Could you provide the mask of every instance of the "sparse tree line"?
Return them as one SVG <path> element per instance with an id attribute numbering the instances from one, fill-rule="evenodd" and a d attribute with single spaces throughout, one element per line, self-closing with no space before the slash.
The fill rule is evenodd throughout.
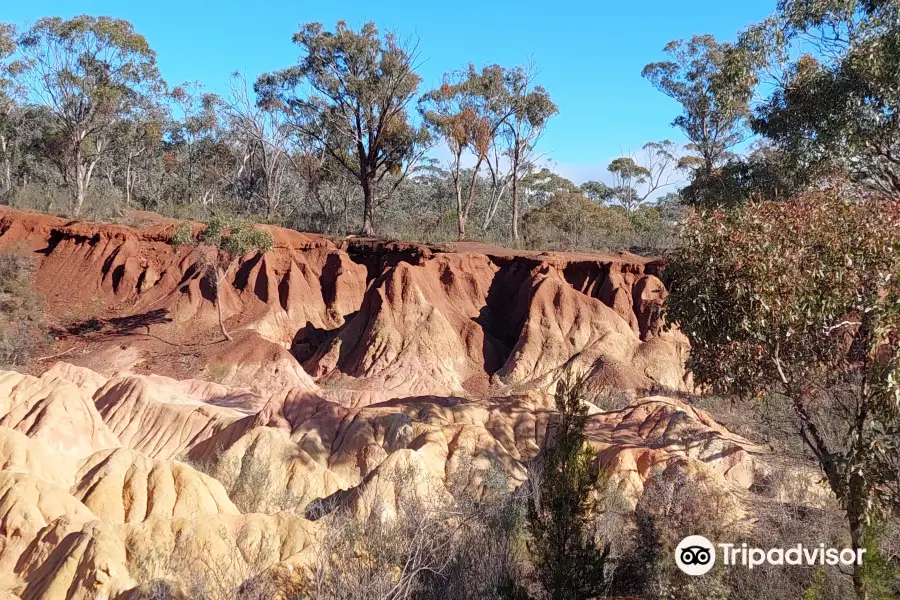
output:
<path id="1" fill-rule="evenodd" d="M 896 2 L 781 1 L 774 16 L 742 32 L 736 43 L 721 43 L 706 34 L 666 45 L 667 60 L 647 65 L 642 75 L 683 107 L 673 123 L 689 141 L 682 149 L 667 141 L 647 143 L 638 153 L 611 161 L 605 182 L 589 181 L 579 187 L 544 167 L 538 141 L 558 110 L 548 91 L 538 84 L 535 65 L 466 67 L 448 72 L 435 90 L 422 89 L 418 45 L 367 23 L 356 31 L 340 21 L 331 32 L 314 22 L 301 27 L 292 40 L 303 50 L 297 64 L 254 78 L 235 72 L 226 95 L 209 94 L 197 81 L 172 86 L 164 81 L 151 46 L 127 21 L 107 17 L 43 18 L 23 32 L 10 24 L 0 24 L 0 192 L 12 204 L 81 216 L 87 203 L 92 216 L 111 216 L 133 207 L 186 217 L 203 217 L 212 207 L 299 228 L 327 232 L 487 239 L 535 245 L 571 239 L 573 226 L 558 214 L 570 205 L 588 219 L 575 234 L 588 245 L 630 243 L 648 231 L 671 236 L 676 205 L 735 206 L 750 200 L 782 199 L 838 179 L 890 194 L 900 191 L 896 74 L 898 59 Z M 440 143 L 450 151 L 447 164 L 439 164 L 427 153 Z M 633 233 L 624 243 L 607 232 Z"/>
<path id="2" fill-rule="evenodd" d="M 336 233 L 425 235 L 427 231 L 446 230 L 446 237 L 477 237 L 520 242 L 523 215 L 547 204 L 557 192 L 571 192 L 633 212 L 671 181 L 676 149 L 669 141 L 645 146 L 647 165 L 625 156 L 610 164 L 613 186 L 593 182 L 582 188 L 539 167 L 538 141 L 558 109 L 547 90 L 537 84 L 535 65 L 469 67 L 447 73 L 438 89 L 424 91 L 417 71 L 421 55 L 414 43 L 365 23 L 357 32 L 340 21 L 332 32 L 313 22 L 300 28 L 293 40 L 304 52 L 296 65 L 260 75 L 254 81 L 234 72 L 226 95 L 208 93 L 199 81 L 169 85 L 159 72 L 152 46 L 127 20 L 83 15 L 72 19 L 42 18 L 24 32 L 9 24 L 0 25 L 0 191 L 8 203 L 28 208 L 99 218 L 121 216 L 129 207 L 198 219 L 220 209 L 298 228 Z M 449 148 L 451 160 L 442 166 L 426 154 L 440 143 Z"/>

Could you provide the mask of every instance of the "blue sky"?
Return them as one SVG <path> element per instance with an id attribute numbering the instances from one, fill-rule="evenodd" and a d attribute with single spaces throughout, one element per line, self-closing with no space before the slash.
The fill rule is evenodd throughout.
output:
<path id="1" fill-rule="evenodd" d="M 221 0 L 217 1 L 181 0 L 118 1 L 108 0 L 0 0 L 0 19 L 23 26 L 43 16 L 108 15 L 129 19 L 157 52 L 160 70 L 169 84 L 198 80 L 212 91 L 224 91 L 230 73 L 240 69 L 251 81 L 259 73 L 295 64 L 299 49 L 290 42 L 298 24 L 317 20 L 329 27 L 342 18 L 355 27 L 370 19 L 380 27 L 419 38 L 422 57 L 423 90 L 440 82 L 442 73 L 473 63 L 480 65 L 494 63 L 511 66 L 533 58 L 541 70 L 537 81 L 546 87 L 560 108 L 541 142 L 541 151 L 554 161 L 556 170 L 578 182 L 601 178 L 610 159 L 640 148 L 645 142 L 663 139 L 684 140 L 670 125 L 679 108 L 639 76 L 643 65 L 663 58 L 662 48 L 668 41 L 706 32 L 731 41 L 740 29 L 767 16 L 774 8 L 776 0 L 678 0 L 611 1 L 455 0 L 451 2 L 403 2 L 343 0 Z"/>

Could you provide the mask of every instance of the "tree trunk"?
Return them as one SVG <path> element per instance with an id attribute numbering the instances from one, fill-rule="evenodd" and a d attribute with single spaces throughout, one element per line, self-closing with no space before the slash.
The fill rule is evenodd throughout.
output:
<path id="1" fill-rule="evenodd" d="M 482 232 L 487 232 L 499 207 L 508 182 L 508 180 L 501 185 L 498 190 L 495 182 L 492 186 L 491 197 L 491 201 L 482 226 Z"/>
<path id="2" fill-rule="evenodd" d="M 11 192 L 11 161 L 9 155 L 9 141 L 6 136 L 0 135 L 0 151 L 2 151 L 4 158 L 4 192 L 8 194 Z"/>
<path id="3" fill-rule="evenodd" d="M 215 295 L 215 301 L 217 309 L 218 322 L 220 327 L 221 332 L 227 341 L 232 341 L 233 339 L 226 329 L 223 318 L 220 291 L 219 285 L 220 281 L 219 272 L 216 266 L 213 270 L 214 274 L 214 279 L 213 283 Z"/>
<path id="4" fill-rule="evenodd" d="M 851 508 L 847 513 L 851 537 L 851 548 L 858 557 L 858 551 L 864 546 L 864 530 L 863 521 L 860 515 L 856 511 Z M 858 600 L 868 600 L 868 592 L 863 578 L 862 565 L 854 561 L 852 577 L 854 588 Z"/>
<path id="5" fill-rule="evenodd" d="M 131 165 L 131 161 L 129 160 L 126 165 L 125 179 L 126 205 L 131 207 L 131 199 L 132 177 L 131 173 L 132 169 Z"/>
<path id="6" fill-rule="evenodd" d="M 362 231 L 362 235 L 369 237 L 375 236 L 374 218 L 375 204 L 375 182 L 370 179 L 364 181 L 363 185 L 364 201 L 364 209 Z"/>
<path id="7" fill-rule="evenodd" d="M 516 139 L 515 144 L 513 160 L 512 185 L 512 234 L 514 242 L 518 245 L 519 239 L 519 232 L 518 228 L 519 214 L 518 176 L 519 160 L 519 143 Z"/>
<path id="8" fill-rule="evenodd" d="M 462 202 L 460 185 L 457 176 L 457 194 L 458 216 L 458 223 L 459 227 L 458 236 L 460 240 L 465 239 L 465 230 L 470 212 L 474 202 L 476 192 L 478 176 L 484 156 L 479 156 L 475 166 L 474 167 L 465 204 L 464 206 Z"/>
<path id="9" fill-rule="evenodd" d="M 78 158 L 75 168 L 76 172 L 76 183 L 74 199 L 73 212 L 74 217 L 79 217 L 85 200 L 85 173 L 86 169 L 80 159 L 80 152 Z"/>
<path id="10" fill-rule="evenodd" d="M 455 186 L 457 210 L 458 238 L 460 240 L 464 239 L 465 235 L 466 221 L 466 216 L 463 209 L 461 183 L 459 178 L 458 167 L 455 176 Z"/>

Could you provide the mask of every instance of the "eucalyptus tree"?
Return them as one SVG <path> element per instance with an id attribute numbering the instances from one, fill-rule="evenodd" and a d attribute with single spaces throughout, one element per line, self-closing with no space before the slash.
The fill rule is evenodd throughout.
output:
<path id="1" fill-rule="evenodd" d="M 239 161 L 235 179 L 242 179 L 247 183 L 243 186 L 253 205 L 257 200 L 261 202 L 267 220 L 273 218 L 281 206 L 288 183 L 287 171 L 292 161 L 289 126 L 282 111 L 265 104 L 258 104 L 252 96 L 244 75 L 236 72 L 232 76 L 229 95 L 224 99 L 224 111 L 230 133 L 237 139 Z"/>
<path id="2" fill-rule="evenodd" d="M 199 191 L 201 204 L 205 205 L 209 203 L 214 194 L 214 188 L 220 184 L 224 178 L 224 170 L 220 168 L 222 149 L 217 138 L 221 125 L 221 116 L 222 99 L 216 94 L 203 92 L 203 86 L 198 82 L 185 82 L 171 89 L 168 95 L 177 110 L 179 118 L 170 124 L 169 139 L 178 159 L 179 169 L 169 171 L 178 180 L 173 182 L 183 201 L 193 205 Z"/>
<path id="3" fill-rule="evenodd" d="M 741 35 L 739 43 L 761 78 L 765 77 L 772 91 L 757 108 L 753 122 L 754 130 L 767 137 L 782 155 L 791 158 L 798 169 L 820 174 L 849 174 L 852 179 L 876 190 L 895 194 L 900 192 L 900 4 L 890 0 L 781 0 L 774 16 L 750 28 Z"/>
<path id="4" fill-rule="evenodd" d="M 600 199 L 620 205 L 628 212 L 633 212 L 648 201 L 653 194 L 666 187 L 674 184 L 674 170 L 677 162 L 675 144 L 667 140 L 659 142 L 651 142 L 644 145 L 638 163 L 633 156 L 620 157 L 612 161 L 607 169 L 613 178 L 613 185 L 605 190 L 590 186 L 590 191 L 597 193 Z"/>
<path id="5" fill-rule="evenodd" d="M 549 202 L 554 195 L 564 193 L 580 193 L 579 188 L 570 180 L 555 173 L 549 168 L 545 167 L 537 171 L 529 173 L 520 179 L 519 183 L 524 193 L 523 195 L 527 200 L 527 204 L 541 206 Z"/>
<path id="6" fill-rule="evenodd" d="M 453 180 L 456 199 L 458 238 L 463 239 L 466 234 L 466 227 L 476 196 L 476 191 L 482 165 L 486 161 L 500 129 L 513 114 L 515 109 L 505 85 L 507 70 L 497 65 L 490 65 L 479 71 L 470 63 L 467 70 L 446 74 L 440 87 L 425 94 L 420 100 L 420 109 L 427 125 L 436 136 L 444 140 L 451 153 L 450 173 Z M 475 163 L 469 174 L 465 199 L 463 197 L 463 184 L 461 173 L 463 158 L 466 151 L 474 155 Z"/>
<path id="7" fill-rule="evenodd" d="M 116 122 L 143 96 L 160 88 L 161 81 L 157 68 L 155 54 L 144 37 L 136 32 L 130 22 L 120 19 L 82 15 L 66 20 L 56 17 L 42 18 L 19 38 L 19 47 L 28 66 L 30 99 L 48 106 L 55 117 L 60 134 L 62 175 L 72 191 L 72 212 L 76 217 L 80 214 L 95 166 L 109 150 Z"/>
<path id="8" fill-rule="evenodd" d="M 144 96 L 134 103 L 129 108 L 113 126 L 109 151 L 100 163 L 107 172 L 111 185 L 120 185 L 126 205 L 133 205 L 137 185 L 142 173 L 150 167 L 149 162 L 159 161 L 162 157 L 163 133 L 168 117 L 167 107 L 160 103 L 156 97 Z M 141 206 L 148 206 L 149 198 L 142 198 Z"/>
<path id="9" fill-rule="evenodd" d="M 359 183 L 363 193 L 362 234 L 375 234 L 377 204 L 388 199 L 425 153 L 430 137 L 426 129 L 410 123 L 409 106 L 415 99 L 421 79 L 415 71 L 418 54 L 416 47 L 402 41 L 393 33 L 381 34 L 373 22 L 366 23 L 357 33 L 341 20 L 333 32 L 325 31 L 320 23 L 305 24 L 294 36 L 294 41 L 304 52 L 296 66 L 260 76 L 255 86 L 261 105 L 284 110 L 298 134 L 311 140 L 334 159 L 337 164 Z M 378 188 L 389 174 L 397 175 L 388 187 L 388 193 L 379 201 Z"/>
<path id="10" fill-rule="evenodd" d="M 520 218 L 519 189 L 520 173 L 522 166 L 530 160 L 537 141 L 543 132 L 549 119 L 558 113 L 558 109 L 551 99 L 546 89 L 534 83 L 536 72 L 533 64 L 525 67 L 517 67 L 507 71 L 505 85 L 513 108 L 512 112 L 505 122 L 504 132 L 509 144 L 509 158 L 512 168 L 511 180 L 512 194 L 511 231 L 514 242 L 519 242 L 519 222 Z"/>
<path id="11" fill-rule="evenodd" d="M 681 104 L 682 113 L 675 118 L 673 125 L 681 129 L 690 142 L 685 148 L 696 155 L 682 162 L 683 166 L 697 167 L 704 177 L 709 177 L 728 160 L 733 149 L 748 137 L 747 120 L 750 113 L 749 104 L 755 82 L 752 78 L 735 76 L 738 55 L 730 45 L 718 42 L 710 35 L 700 35 L 687 40 L 672 41 L 663 48 L 671 59 L 646 65 L 642 73 L 657 89 Z"/>
<path id="12" fill-rule="evenodd" d="M 608 185 L 602 182 L 594 180 L 590 180 L 585 182 L 579 186 L 579 189 L 584 196 L 597 203 L 603 203 L 610 195 L 610 189 Z"/>
<path id="13" fill-rule="evenodd" d="M 27 64 L 16 56 L 17 46 L 16 40 L 17 30 L 14 25 L 0 22 L 0 157 L 3 161 L 2 178 L 2 191 L 7 194 L 11 193 L 12 185 L 12 167 L 13 141 L 21 124 L 24 113 L 21 103 L 24 95 L 22 78 L 21 76 Z"/>
<path id="14" fill-rule="evenodd" d="M 665 273 L 670 294 L 665 303 L 665 316 L 691 339 L 690 368 L 699 382 L 758 401 L 760 409 L 790 420 L 790 428 L 820 468 L 828 486 L 844 508 L 853 550 L 864 548 L 873 520 L 900 509 L 900 266 L 900 212 L 895 199 L 852 197 L 832 191 L 803 195 L 786 202 L 753 203 L 734 211 L 695 211 L 685 222 L 679 244 Z M 859 599 L 867 597 L 864 565 L 855 564 L 852 575 Z"/>

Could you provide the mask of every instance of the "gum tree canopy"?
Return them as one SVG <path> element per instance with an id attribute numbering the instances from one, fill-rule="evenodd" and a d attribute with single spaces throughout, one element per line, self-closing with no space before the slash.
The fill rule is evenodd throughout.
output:
<path id="1" fill-rule="evenodd" d="M 830 487 L 845 509 L 854 550 L 862 546 L 866 525 L 881 509 L 900 506 L 897 475 L 900 471 L 900 206 L 895 199 L 845 198 L 832 191 L 806 195 L 790 201 L 751 204 L 735 212 L 718 211 L 694 215 L 686 224 L 682 246 L 674 253 L 665 274 L 670 291 L 666 304 L 666 318 L 679 325 L 692 341 L 690 366 L 699 382 L 748 397 L 765 397 L 765 407 L 784 406 L 803 444 L 820 465 Z M 863 577 L 857 566 L 853 581 L 863 598 Z"/>
<path id="2" fill-rule="evenodd" d="M 56 17 L 39 19 L 18 41 L 27 64 L 30 87 L 36 101 L 49 107 L 55 118 L 61 142 L 58 162 L 64 179 L 72 189 L 72 209 L 75 216 L 80 214 L 95 167 L 114 142 L 112 134 L 115 126 L 143 96 L 158 90 L 162 83 L 156 65 L 156 56 L 144 37 L 136 32 L 130 22 L 120 19 L 82 15 L 68 20 Z"/>
<path id="3" fill-rule="evenodd" d="M 326 153 L 361 186 L 364 199 L 362 234 L 374 235 L 378 187 L 389 174 L 395 175 L 390 192 L 402 181 L 410 169 L 424 153 L 429 137 L 425 127 L 415 128 L 409 121 L 408 106 L 415 98 L 421 79 L 415 72 L 417 53 L 415 47 L 404 43 L 393 33 L 381 34 L 372 22 L 367 23 L 356 33 L 342 21 L 337 23 L 334 32 L 325 31 L 320 23 L 308 23 L 294 36 L 294 40 L 305 52 L 296 66 L 260 76 L 255 86 L 261 106 L 278 107 L 287 113 L 298 133 Z"/>

